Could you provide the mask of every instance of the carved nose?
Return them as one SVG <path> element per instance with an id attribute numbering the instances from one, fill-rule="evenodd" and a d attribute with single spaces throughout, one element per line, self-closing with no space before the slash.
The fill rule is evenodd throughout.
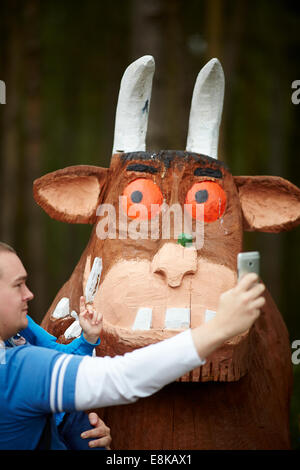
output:
<path id="1" fill-rule="evenodd" d="M 152 261 L 152 272 L 157 273 L 161 273 L 165 275 L 167 282 L 170 287 L 176 287 L 180 286 L 183 278 L 186 274 L 195 273 L 197 269 L 197 250 L 193 247 L 183 247 L 182 245 L 173 243 L 165 243 L 159 251 L 157 252 Z"/>

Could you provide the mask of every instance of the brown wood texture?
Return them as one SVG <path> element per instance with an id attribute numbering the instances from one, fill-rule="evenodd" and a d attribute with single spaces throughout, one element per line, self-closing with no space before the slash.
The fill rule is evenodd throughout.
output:
<path id="1" fill-rule="evenodd" d="M 159 341 L 177 332 L 159 327 L 139 332 L 132 330 L 132 322 L 139 306 L 151 305 L 156 310 L 155 321 L 163 325 L 165 307 L 189 303 L 195 327 L 204 322 L 204 309 L 216 310 L 220 294 L 236 284 L 236 256 L 242 249 L 243 229 L 276 232 L 293 228 L 299 224 L 300 202 L 300 189 L 280 177 L 233 177 L 224 165 L 204 156 L 174 151 L 161 151 L 150 163 L 158 170 L 151 177 L 161 189 L 166 201 L 183 205 L 187 192 L 193 183 L 195 168 L 218 169 L 222 174 L 221 185 L 226 194 L 226 210 L 221 219 L 205 226 L 205 241 L 195 260 L 192 256 L 174 267 L 174 260 L 180 260 L 182 249 L 174 237 L 170 240 L 156 239 L 100 239 L 97 235 L 97 218 L 88 244 L 70 278 L 55 297 L 42 324 L 48 331 L 58 337 L 60 342 L 66 342 L 64 333 L 73 320 L 70 316 L 57 320 L 51 316 L 61 297 L 70 298 L 70 310 L 78 310 L 79 298 L 84 291 L 85 282 L 91 268 L 90 263 L 96 256 L 102 257 L 103 267 L 100 286 L 94 298 L 94 306 L 103 313 L 104 326 L 97 354 L 114 356 Z M 270 295 L 266 292 L 266 304 L 261 315 L 251 330 L 227 342 L 209 357 L 206 364 L 188 374 L 151 397 L 143 399 L 134 404 L 107 408 L 98 412 L 111 429 L 114 449 L 286 449 L 290 448 L 289 429 L 289 406 L 292 384 L 291 352 L 286 326 Z M 80 183 L 86 184 L 85 176 L 99 179 L 99 195 L 96 183 L 90 195 L 93 203 L 109 203 L 117 209 L 119 196 L 127 185 L 142 174 L 126 171 L 126 164 L 150 162 L 144 152 L 131 155 L 114 155 L 109 170 L 86 167 L 71 167 L 40 178 L 35 184 L 35 198 L 51 216 L 60 220 L 70 221 L 77 222 L 71 198 L 72 191 L 67 191 L 69 201 L 62 211 L 60 204 L 67 183 L 76 189 L 76 174 Z M 84 202 L 79 216 L 84 219 Z M 47 199 L 43 198 L 44 186 L 47 190 Z M 174 288 L 174 279 L 181 280 Z M 94 219 L 90 211 L 88 221 Z"/>

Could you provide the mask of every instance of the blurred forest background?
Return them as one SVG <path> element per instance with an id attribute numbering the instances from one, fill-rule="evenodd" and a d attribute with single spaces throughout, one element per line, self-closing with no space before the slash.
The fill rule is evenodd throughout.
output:
<path id="1" fill-rule="evenodd" d="M 19 253 L 30 275 L 29 286 L 36 296 L 31 305 L 31 315 L 39 323 L 61 285 L 68 279 L 88 240 L 91 226 L 70 225 L 52 220 L 35 204 L 32 194 L 32 184 L 35 178 L 57 169 L 76 164 L 109 165 L 113 142 L 114 120 L 120 81 L 125 68 L 134 60 L 145 54 L 153 54 L 156 63 L 147 140 L 149 150 L 172 149 L 185 149 L 191 98 L 196 77 L 202 66 L 212 57 L 218 57 L 223 65 L 226 79 L 225 98 L 220 144 L 219 158 L 227 163 L 234 175 L 280 175 L 300 187 L 299 122 L 300 107 L 291 102 L 292 82 L 300 78 L 299 56 L 300 46 L 300 6 L 298 1 L 278 0 L 116 0 L 112 1 L 74 0 L 0 0 L 0 79 L 6 83 L 6 105 L 0 105 L 0 227 L 0 239 L 14 246 Z M 278 234 L 245 233 L 245 250 L 260 250 L 262 260 L 262 276 L 285 319 L 289 330 L 291 343 L 300 337 L 300 319 L 298 302 L 300 271 L 300 227 L 290 232 Z M 292 447 L 300 449 L 300 364 L 294 366 L 294 389 L 291 412 Z"/>

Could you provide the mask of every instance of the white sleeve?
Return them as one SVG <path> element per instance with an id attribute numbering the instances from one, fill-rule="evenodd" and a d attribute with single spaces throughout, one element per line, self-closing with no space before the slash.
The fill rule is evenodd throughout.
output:
<path id="1" fill-rule="evenodd" d="M 98 407 L 102 407 L 121 404 L 125 404 L 136 401 L 138 398 L 148 396 L 156 392 L 166 385 L 194 368 L 205 364 L 205 360 L 200 359 L 194 345 L 190 329 L 171 338 L 134 351 L 121 356 L 99 358 L 85 357 L 81 362 L 78 369 L 75 388 L 75 405 L 77 410 L 81 410 Z"/>

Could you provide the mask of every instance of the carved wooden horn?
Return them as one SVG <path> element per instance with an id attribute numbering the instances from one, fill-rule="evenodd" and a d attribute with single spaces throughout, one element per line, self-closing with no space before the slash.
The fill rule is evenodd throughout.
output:
<path id="1" fill-rule="evenodd" d="M 128 66 L 121 81 L 115 120 L 115 125 L 113 149 L 113 153 L 137 151 L 145 151 L 146 143 L 145 145 L 152 86 L 152 83 L 155 67 L 154 57 L 147 55 L 140 58 Z"/>
<path id="2" fill-rule="evenodd" d="M 187 140 L 186 150 L 192 152 L 200 153 L 218 159 L 218 149 L 219 129 L 223 107 L 224 93 L 224 75 L 222 67 L 218 59 L 213 58 L 202 68 L 197 77 L 193 93 L 190 113 L 189 126 Z"/>

